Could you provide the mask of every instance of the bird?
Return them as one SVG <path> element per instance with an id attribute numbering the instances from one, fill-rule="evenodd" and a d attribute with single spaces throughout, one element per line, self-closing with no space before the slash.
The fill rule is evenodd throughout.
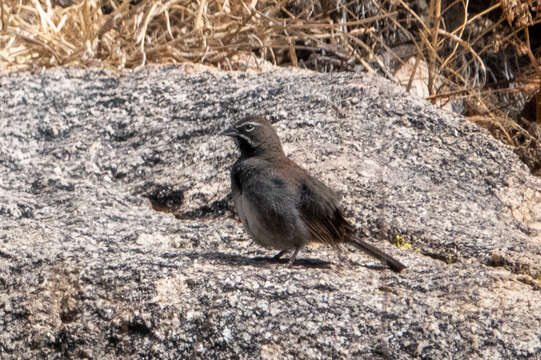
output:
<path id="1" fill-rule="evenodd" d="M 232 137 L 240 153 L 238 160 L 232 165 L 230 170 L 231 190 L 234 207 L 246 231 L 256 244 L 266 248 L 280 251 L 272 258 L 277 260 L 289 252 L 293 252 L 289 259 L 288 266 L 292 266 L 300 250 L 310 242 L 322 243 L 337 248 L 342 244 L 350 244 L 388 265 L 393 271 L 400 272 L 407 267 L 403 264 L 376 247 L 360 239 L 354 226 L 346 220 L 340 206 L 337 194 L 325 184 L 309 174 L 306 170 L 287 157 L 277 133 L 268 119 L 261 115 L 252 115 L 239 120 L 230 127 L 220 132 L 221 135 Z"/>

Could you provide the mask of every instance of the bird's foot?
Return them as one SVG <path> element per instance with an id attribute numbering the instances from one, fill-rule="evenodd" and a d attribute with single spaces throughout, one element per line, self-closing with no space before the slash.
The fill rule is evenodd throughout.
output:
<path id="1" fill-rule="evenodd" d="M 282 250 L 274 256 L 271 258 L 274 260 L 279 260 L 284 254 L 288 252 L 288 250 Z"/>

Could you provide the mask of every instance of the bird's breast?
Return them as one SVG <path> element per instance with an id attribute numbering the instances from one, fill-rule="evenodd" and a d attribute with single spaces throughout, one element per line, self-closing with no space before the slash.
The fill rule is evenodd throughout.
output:
<path id="1" fill-rule="evenodd" d="M 232 170 L 232 192 L 236 210 L 246 230 L 253 240 L 260 245 L 267 248 L 273 248 L 282 250 L 304 245 L 309 239 L 309 233 L 298 212 L 296 195 L 291 190 L 285 177 L 281 173 L 274 171 L 268 166 L 260 166 L 252 167 L 244 166 Z"/>

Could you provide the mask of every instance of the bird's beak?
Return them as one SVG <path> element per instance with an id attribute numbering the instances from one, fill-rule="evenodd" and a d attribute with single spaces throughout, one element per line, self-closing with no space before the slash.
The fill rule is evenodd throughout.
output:
<path id="1" fill-rule="evenodd" d="M 232 128 L 228 128 L 220 132 L 219 135 L 224 136 L 226 136 L 235 137 L 239 135 L 238 131 L 235 128 L 231 127 Z"/>

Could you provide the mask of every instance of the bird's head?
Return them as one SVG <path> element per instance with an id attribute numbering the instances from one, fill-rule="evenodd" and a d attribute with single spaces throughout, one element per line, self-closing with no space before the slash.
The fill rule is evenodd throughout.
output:
<path id="1" fill-rule="evenodd" d="M 261 156 L 265 157 L 284 156 L 281 144 L 278 136 L 271 124 L 264 116 L 251 116 L 236 122 L 234 125 L 220 133 L 222 135 L 233 137 L 241 153 L 241 157 Z"/>

